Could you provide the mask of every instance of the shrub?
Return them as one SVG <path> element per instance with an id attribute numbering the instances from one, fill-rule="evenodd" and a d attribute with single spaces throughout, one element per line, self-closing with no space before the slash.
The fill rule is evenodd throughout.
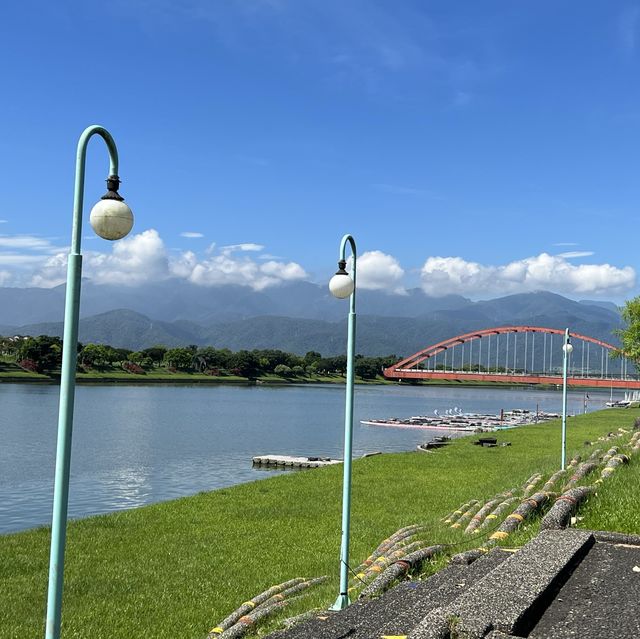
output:
<path id="1" fill-rule="evenodd" d="M 274 369 L 274 373 L 277 375 L 286 377 L 291 375 L 292 373 L 292 369 L 288 366 L 284 364 L 277 364 Z"/>
<path id="2" fill-rule="evenodd" d="M 128 372 L 134 374 L 145 374 L 144 369 L 139 365 L 133 362 L 129 361 L 122 362 L 122 368 Z"/>
<path id="3" fill-rule="evenodd" d="M 35 373 L 39 372 L 38 367 L 35 361 L 27 358 L 19 361 L 18 364 L 20 367 L 30 372 L 34 372 Z"/>

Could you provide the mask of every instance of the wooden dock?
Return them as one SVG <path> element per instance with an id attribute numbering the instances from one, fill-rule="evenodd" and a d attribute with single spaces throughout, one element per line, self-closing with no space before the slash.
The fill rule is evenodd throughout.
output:
<path id="1" fill-rule="evenodd" d="M 268 467 L 293 468 L 314 468 L 332 465 L 342 463 L 342 460 L 332 459 L 325 457 L 307 457 L 299 456 L 277 455 L 271 454 L 269 455 L 253 456 L 252 461 L 254 466 Z"/>

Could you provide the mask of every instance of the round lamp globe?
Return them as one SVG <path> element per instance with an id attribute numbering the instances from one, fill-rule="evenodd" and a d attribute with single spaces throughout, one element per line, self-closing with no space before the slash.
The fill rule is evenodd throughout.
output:
<path id="1" fill-rule="evenodd" d="M 354 283 L 351 277 L 345 273 L 338 273 L 332 277 L 329 283 L 329 289 L 333 296 L 339 299 L 347 298 L 354 292 Z"/>
<path id="2" fill-rule="evenodd" d="M 96 234 L 104 239 L 111 241 L 121 239 L 127 235 L 131 230 L 133 225 L 133 215 L 131 209 L 125 202 L 112 199 L 105 199 L 98 202 L 91 211 L 90 216 L 90 222 L 92 227 Z"/>
<path id="3" fill-rule="evenodd" d="M 571 343 L 567 343 L 563 345 L 563 350 L 564 350 L 566 354 L 570 354 L 573 350 L 573 346 Z"/>

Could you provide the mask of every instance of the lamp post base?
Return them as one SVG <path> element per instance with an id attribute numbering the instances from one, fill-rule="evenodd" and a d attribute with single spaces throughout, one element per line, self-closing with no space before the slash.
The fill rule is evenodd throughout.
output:
<path id="1" fill-rule="evenodd" d="M 340 594 L 333 605 L 328 609 L 334 611 L 339 611 L 344 609 L 348 607 L 351 603 L 351 602 L 347 594 Z"/>

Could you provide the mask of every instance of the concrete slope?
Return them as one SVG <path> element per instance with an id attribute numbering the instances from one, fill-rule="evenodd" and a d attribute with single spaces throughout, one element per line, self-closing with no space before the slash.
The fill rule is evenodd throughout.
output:
<path id="1" fill-rule="evenodd" d="M 636 605 L 640 597 L 640 536 L 593 532 L 570 529 L 544 531 L 517 552 L 511 553 L 495 548 L 468 566 L 453 563 L 427 580 L 402 583 L 375 600 L 360 600 L 344 611 L 319 615 L 288 630 L 269 635 L 270 639 L 383 639 L 389 637 L 407 639 L 558 639 L 568 637 L 587 639 L 613 639 L 640 637 L 640 615 L 636 615 Z"/>

